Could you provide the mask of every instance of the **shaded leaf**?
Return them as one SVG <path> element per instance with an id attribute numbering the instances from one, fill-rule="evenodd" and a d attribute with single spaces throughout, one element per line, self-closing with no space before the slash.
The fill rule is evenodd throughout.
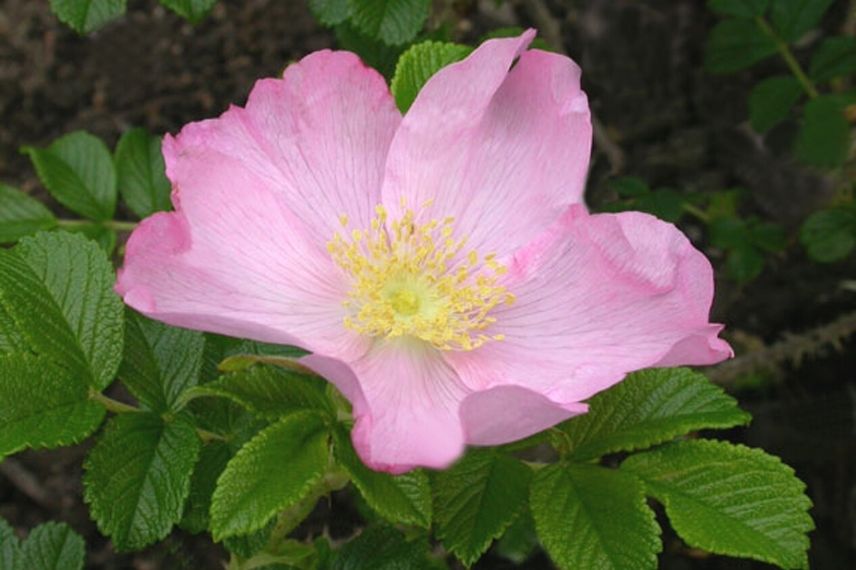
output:
<path id="1" fill-rule="evenodd" d="M 62 523 L 48 522 L 37 527 L 32 531 L 23 545 L 21 552 L 21 568 L 31 570 L 82 570 L 85 559 L 85 544 L 83 538 L 72 530 L 67 524 Z"/>
<path id="2" fill-rule="evenodd" d="M 165 165 L 161 150 L 161 139 L 152 135 L 142 128 L 136 128 L 125 132 L 118 141 L 115 152 L 115 159 L 119 192 L 127 205 L 139 218 L 144 218 L 158 211 L 165 211 L 171 209 L 170 193 L 171 185 L 165 174 Z"/>
<path id="3" fill-rule="evenodd" d="M 315 17 L 323 24 L 327 26 L 334 26 L 340 24 L 350 17 L 351 12 L 349 2 L 349 0 L 309 0 L 309 7 Z"/>
<path id="4" fill-rule="evenodd" d="M 509 526 L 526 506 L 527 502 L 532 471 L 518 459 L 490 451 L 472 451 L 450 469 L 437 473 L 434 479 L 434 505 L 437 537 L 446 549 L 454 554 L 467 566 L 472 565 Z"/>
<path id="5" fill-rule="evenodd" d="M 22 192 L 4 184 L 0 184 L 0 243 L 12 243 L 25 236 L 35 233 L 40 230 L 53 229 L 56 225 L 56 218 L 42 203 Z"/>
<path id="6" fill-rule="evenodd" d="M 104 434 L 90 453 L 84 463 L 84 498 L 90 507 L 90 512 L 102 533 L 110 537 L 118 550 L 139 549 L 165 537 L 181 518 L 185 500 L 189 492 L 191 475 L 199 453 L 200 441 L 192 425 L 180 417 L 167 423 L 159 415 L 148 413 L 128 413 L 117 416 L 110 421 Z"/>
<path id="7" fill-rule="evenodd" d="M 126 0 L 50 0 L 51 8 L 60 20 L 79 33 L 85 34 L 93 31 L 110 21 L 125 13 L 126 5 Z"/>
<path id="8" fill-rule="evenodd" d="M 770 0 L 708 0 L 708 8 L 721 15 L 733 16 L 740 18 L 752 18 L 764 15 Z"/>
<path id="9" fill-rule="evenodd" d="M 837 208 L 828 210 L 823 210 L 813 213 L 804 223 L 800 232 L 800 240 L 813 260 L 823 262 L 833 262 L 844 258 L 850 254 L 856 244 L 856 211 L 852 208 Z"/>
<path id="10" fill-rule="evenodd" d="M 730 73 L 746 68 L 776 53 L 777 49 L 774 39 L 762 30 L 754 20 L 734 19 L 725 19 L 717 24 L 708 36 L 705 65 L 710 72 L 717 73 Z"/>
<path id="11" fill-rule="evenodd" d="M 792 42 L 801 38 L 805 33 L 819 24 L 822 17 L 834 0 L 775 0 L 771 5 L 771 18 L 772 24 L 777 33 L 787 42 Z"/>
<path id="12" fill-rule="evenodd" d="M 322 477 L 328 461 L 327 442 L 329 435 L 321 418 L 313 412 L 299 412 L 285 418 L 262 431 L 245 445 L 228 464 L 218 481 L 213 496 L 211 510 L 211 529 L 215 540 L 249 533 L 264 527 L 276 513 L 300 501 Z"/>
<path id="13" fill-rule="evenodd" d="M 828 81 L 835 78 L 848 76 L 856 73 L 856 38 L 847 36 L 828 38 L 816 49 L 811 60 L 810 69 L 810 76 L 817 83 Z"/>
<path id="14" fill-rule="evenodd" d="M 560 568 L 572 570 L 594 568 L 606 570 L 653 569 L 657 568 L 657 553 L 661 551 L 660 532 L 653 513 L 646 503 L 643 485 L 634 477 L 621 472 L 589 464 L 567 465 L 559 463 L 548 466 L 536 472 L 532 485 L 530 505 L 539 538 L 547 551 Z"/>
<path id="15" fill-rule="evenodd" d="M 222 442 L 215 441 L 205 445 L 200 452 L 200 456 L 191 478 L 190 488 L 183 515 L 179 525 L 190 533 L 199 533 L 207 530 L 210 523 L 210 510 L 211 500 L 217 480 L 234 454 L 228 445 Z"/>
<path id="16" fill-rule="evenodd" d="M 806 104 L 804 112 L 804 119 L 796 141 L 795 153 L 798 158 L 808 164 L 824 168 L 834 168 L 843 164 L 847 158 L 850 147 L 850 127 L 844 112 L 847 101 L 842 97 L 834 95 L 823 95 L 813 99 Z"/>
<path id="17" fill-rule="evenodd" d="M 427 543 L 419 541 L 408 542 L 401 533 L 391 527 L 377 526 L 365 529 L 359 536 L 345 545 L 335 556 L 332 566 L 332 570 L 426 570 L 430 567 L 427 560 Z"/>
<path id="18" fill-rule="evenodd" d="M 217 0 L 160 0 L 160 3 L 179 15 L 193 23 L 197 23 L 204 19 L 217 2 Z"/>
<path id="19" fill-rule="evenodd" d="M 52 195 L 61 203 L 70 209 L 88 218 L 101 221 L 111 219 L 114 213 L 117 195 L 116 184 L 116 174 L 110 152 L 100 139 L 84 131 L 77 131 L 55 139 L 49 147 L 43 149 L 26 146 L 21 149 L 30 157 L 41 181 Z"/>
<path id="20" fill-rule="evenodd" d="M 348 0 L 351 11 L 351 21 L 363 34 L 379 40 L 388 45 L 401 45 L 413 39 L 422 28 L 428 16 L 431 0 Z"/>
<path id="21" fill-rule="evenodd" d="M 775 76 L 766 79 L 756 85 L 749 96 L 749 107 L 750 121 L 754 130 L 763 133 L 786 119 L 791 109 L 801 98 L 803 91 L 799 82 L 792 76 Z"/>

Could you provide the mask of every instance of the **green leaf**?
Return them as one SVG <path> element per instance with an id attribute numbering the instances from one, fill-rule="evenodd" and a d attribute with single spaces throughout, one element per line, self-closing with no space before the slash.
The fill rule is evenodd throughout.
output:
<path id="1" fill-rule="evenodd" d="M 792 76 L 775 76 L 766 79 L 755 86 L 749 96 L 749 109 L 750 121 L 755 131 L 762 133 L 772 128 L 787 118 L 791 109 L 801 98 L 803 91 L 799 82 Z"/>
<path id="2" fill-rule="evenodd" d="M 184 529 L 192 533 L 199 533 L 207 530 L 210 523 L 210 508 L 212 495 L 216 486 L 216 482 L 233 455 L 229 445 L 216 441 L 203 446 L 200 456 L 191 478 L 190 488 L 183 516 L 179 524 Z"/>
<path id="3" fill-rule="evenodd" d="M 109 150 L 99 138 L 82 131 L 77 131 L 56 139 L 48 148 L 23 147 L 22 149 L 31 159 L 39 177 L 50 193 L 61 203 L 70 209 L 90 219 L 101 221 L 111 219 L 114 214 L 117 196 L 116 183 L 116 174 Z"/>
<path id="4" fill-rule="evenodd" d="M 117 235 L 115 231 L 104 226 L 97 222 L 79 224 L 64 227 L 63 231 L 74 234 L 79 234 L 96 243 L 108 257 L 112 255 L 117 244 Z"/>
<path id="5" fill-rule="evenodd" d="M 160 0 L 160 3 L 182 17 L 195 24 L 203 20 L 217 2 L 217 0 Z"/>
<path id="6" fill-rule="evenodd" d="M 327 26 L 334 26 L 340 24 L 350 17 L 351 13 L 349 0 L 309 0 L 309 7 L 315 17 L 323 24 Z"/>
<path id="7" fill-rule="evenodd" d="M 387 520 L 395 523 L 410 524 L 426 528 L 431 524 L 432 511 L 430 482 L 426 474 L 418 470 L 395 476 L 372 470 L 365 466 L 354 451 L 349 435 L 341 426 L 334 431 L 335 452 L 337 461 L 350 476 L 351 480 L 371 507 Z"/>
<path id="8" fill-rule="evenodd" d="M 325 394 L 325 382 L 316 376 L 273 366 L 255 365 L 248 368 L 222 376 L 218 380 L 195 387 L 185 394 L 185 401 L 200 397 L 221 397 L 229 399 L 241 405 L 259 417 L 271 420 L 275 420 L 299 410 L 317 410 L 333 417 L 334 411 Z"/>
<path id="9" fill-rule="evenodd" d="M 118 187 L 123 199 L 130 209 L 142 219 L 158 211 L 165 211 L 171 209 L 170 193 L 171 185 L 165 174 L 165 165 L 161 150 L 161 139 L 152 135 L 142 128 L 135 128 L 124 133 L 117 143 L 115 154 Z"/>
<path id="10" fill-rule="evenodd" d="M 12 243 L 25 236 L 35 233 L 40 230 L 53 229 L 56 225 L 56 220 L 54 216 L 42 203 L 22 192 L 4 184 L 0 184 L 0 243 Z"/>
<path id="11" fill-rule="evenodd" d="M 793 42 L 799 39 L 808 31 L 817 26 L 825 13 L 834 0 L 775 0 L 771 6 L 771 18 L 772 24 L 777 33 L 787 42 Z"/>
<path id="12" fill-rule="evenodd" d="M 54 365 L 45 359 L 28 354 L 0 354 L 0 458 L 25 448 L 49 448 L 79 442 L 95 430 L 103 420 L 106 411 L 102 406 L 89 400 L 87 385 L 73 376 L 66 370 Z"/>
<path id="13" fill-rule="evenodd" d="M 850 127 L 844 112 L 846 105 L 845 98 L 834 95 L 822 95 L 809 101 L 805 106 L 803 123 L 796 141 L 795 154 L 801 160 L 810 165 L 825 168 L 834 168 L 842 165 L 847 159 L 850 147 Z"/>
<path id="14" fill-rule="evenodd" d="M 674 190 L 666 188 L 662 188 L 640 197 L 635 201 L 634 205 L 635 209 L 652 214 L 663 220 L 671 222 L 676 222 L 684 215 L 684 209 L 685 197 L 680 193 Z"/>
<path id="15" fill-rule="evenodd" d="M 736 401 L 702 375 L 685 368 L 653 369 L 636 372 L 614 387 L 593 397 L 590 401 L 590 412 L 561 424 L 561 429 L 567 434 L 573 457 L 578 460 L 588 460 L 610 453 L 643 449 L 699 429 L 714 428 L 727 428 L 748 423 L 750 416 L 738 408 Z"/>
<path id="16" fill-rule="evenodd" d="M 815 82 L 822 83 L 840 77 L 845 77 L 856 73 L 856 38 L 847 36 L 827 38 L 815 51 L 810 66 L 810 76 Z"/>
<path id="17" fill-rule="evenodd" d="M 547 466 L 537 472 L 532 483 L 530 504 L 539 538 L 552 559 L 563 569 L 595 568 L 604 570 L 653 569 L 657 568 L 657 553 L 661 551 L 660 532 L 653 513 L 646 503 L 643 485 L 634 477 L 621 472 L 589 464 L 567 465 L 559 463 Z"/>
<path id="18" fill-rule="evenodd" d="M 432 0 L 348 0 L 352 14 L 351 21 L 361 32 L 372 38 L 376 38 L 386 44 L 394 46 L 403 44 L 413 39 L 422 28 L 428 16 Z"/>
<path id="19" fill-rule="evenodd" d="M 734 19 L 727 19 L 718 23 L 710 33 L 707 44 L 705 66 L 711 73 L 731 73 L 748 67 L 776 53 L 777 47 L 774 39 L 762 30 L 754 20 Z"/>
<path id="20" fill-rule="evenodd" d="M 391 77 L 395 69 L 397 61 L 404 50 L 404 46 L 391 46 L 365 34 L 350 23 L 349 20 L 335 27 L 335 35 L 340 48 L 353 52 L 359 55 L 367 66 L 374 68 L 387 78 Z"/>
<path id="21" fill-rule="evenodd" d="M 515 458 L 490 451 L 472 451 L 450 469 L 437 473 L 434 479 L 434 505 L 437 537 L 446 549 L 453 553 L 467 566 L 472 565 L 509 526 L 526 506 L 532 474 L 531 469 Z"/>
<path id="22" fill-rule="evenodd" d="M 826 263 L 840 260 L 848 256 L 856 245 L 856 211 L 852 208 L 834 208 L 813 213 L 804 223 L 800 232 L 800 240 L 813 260 Z"/>
<path id="23" fill-rule="evenodd" d="M 770 0 L 708 0 L 708 8 L 713 11 L 721 15 L 732 16 L 739 18 L 752 18 L 764 15 Z"/>
<path id="24" fill-rule="evenodd" d="M 149 409 L 158 412 L 179 409 L 178 402 L 181 395 L 199 381 L 205 339 L 201 333 L 169 326 L 149 319 L 128 309 L 126 313 L 125 325 L 125 351 L 119 374 L 123 382 L 137 399 Z"/>
<path id="25" fill-rule="evenodd" d="M 473 50 L 468 46 L 450 43 L 427 41 L 412 46 L 399 58 L 391 84 L 391 90 L 400 111 L 406 113 L 422 88 L 433 75 L 442 68 L 467 56 Z"/>
<path id="26" fill-rule="evenodd" d="M 610 187 L 622 198 L 637 198 L 649 194 L 651 190 L 646 181 L 640 178 L 631 176 L 625 176 L 616 178 L 610 181 Z"/>
<path id="27" fill-rule="evenodd" d="M 85 559 L 85 544 L 83 538 L 76 533 L 66 524 L 62 523 L 48 522 L 37 527 L 32 531 L 23 545 L 21 552 L 21 568 L 35 570 L 82 570 Z"/>
<path id="28" fill-rule="evenodd" d="M 230 553 L 234 553 L 240 557 L 245 559 L 250 558 L 264 548 L 267 544 L 270 538 L 271 533 L 276 524 L 277 520 L 273 519 L 262 528 L 248 534 L 229 537 L 223 540 L 223 545 Z"/>
<path id="29" fill-rule="evenodd" d="M 752 244 L 765 251 L 773 253 L 781 251 L 787 246 L 787 236 L 782 226 L 771 222 L 753 222 L 749 229 L 749 239 Z"/>
<path id="30" fill-rule="evenodd" d="M 426 570 L 430 568 L 427 558 L 427 544 L 420 541 L 408 542 L 401 533 L 392 528 L 383 526 L 368 527 L 356 538 L 345 545 L 336 555 L 332 565 L 332 570 Z"/>
<path id="31" fill-rule="evenodd" d="M 217 483 L 211 505 L 211 529 L 215 540 L 219 541 L 226 537 L 249 533 L 263 527 L 278 512 L 300 501 L 322 477 L 328 461 L 328 433 L 321 417 L 312 412 L 298 412 L 285 418 L 262 431 L 244 446 L 229 463 Z"/>
<path id="32" fill-rule="evenodd" d="M 762 271 L 764 266 L 764 258 L 761 252 L 755 247 L 749 244 L 745 244 L 734 248 L 729 251 L 726 260 L 725 267 L 727 275 L 731 278 L 739 282 L 748 282 L 758 277 Z"/>
<path id="33" fill-rule="evenodd" d="M 521 514 L 515 519 L 495 545 L 494 552 L 500 556 L 520 565 L 532 555 L 538 546 L 538 541 L 534 526 L 534 522 L 527 506 Z"/>
<path id="34" fill-rule="evenodd" d="M 794 474 L 793 470 L 778 459 L 759 450 L 717 441 L 692 440 L 674 443 L 653 451 L 631 456 L 621 466 L 622 471 L 633 474 L 643 480 L 649 493 L 663 504 L 674 529 L 689 545 L 715 553 L 750 558 L 778 565 L 783 568 L 808 568 L 806 552 L 810 544 L 806 533 L 815 527 L 807 512 L 812 503 L 804 493 L 805 486 Z"/>
<path id="35" fill-rule="evenodd" d="M 50 0 L 51 8 L 59 19 L 79 33 L 83 34 L 91 32 L 112 20 L 125 13 L 126 5 L 126 0 Z"/>
<path id="36" fill-rule="evenodd" d="M 19 559 L 21 555 L 19 541 L 13 529 L 4 519 L 0 518 L 0 569 L 7 570 L 16 570 Z"/>
<path id="37" fill-rule="evenodd" d="M 181 417 L 167 423 L 159 415 L 148 413 L 128 413 L 117 416 L 110 421 L 104 434 L 90 453 L 84 464 L 84 498 L 90 507 L 90 513 L 102 533 L 110 537 L 118 550 L 139 549 L 165 537 L 181 518 L 185 501 L 189 492 L 191 475 L 199 453 L 200 441 L 192 425 Z"/>
<path id="38" fill-rule="evenodd" d="M 13 251 L 0 251 L 0 302 L 31 350 L 51 358 L 62 366 L 74 370 L 79 376 L 90 376 L 89 385 L 99 390 L 107 386 L 115 376 L 122 354 L 122 302 L 113 291 L 114 276 L 111 265 L 97 245 L 81 237 L 62 232 L 55 232 L 24 238 Z"/>

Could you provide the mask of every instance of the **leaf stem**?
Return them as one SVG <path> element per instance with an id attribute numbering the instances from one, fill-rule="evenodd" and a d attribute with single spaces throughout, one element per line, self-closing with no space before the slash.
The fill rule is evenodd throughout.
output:
<path id="1" fill-rule="evenodd" d="M 62 228 L 76 228 L 88 226 L 99 226 L 116 231 L 133 231 L 139 223 L 135 222 L 118 220 L 108 220 L 98 221 L 82 219 L 57 219 L 58 226 Z"/>
<path id="2" fill-rule="evenodd" d="M 709 224 L 711 220 L 709 215 L 701 209 L 694 205 L 686 202 L 683 202 L 683 210 L 690 214 L 706 224 Z"/>
<path id="3" fill-rule="evenodd" d="M 139 408 L 133 406 L 111 398 L 95 390 L 91 389 L 89 395 L 90 400 L 92 400 L 104 406 L 109 411 L 117 414 L 139 412 Z"/>
<path id="4" fill-rule="evenodd" d="M 773 40 L 780 55 L 785 62 L 789 69 L 799 82 L 804 90 L 812 100 L 820 95 L 814 84 L 804 71 L 802 67 L 794 56 L 787 42 L 780 37 L 765 18 L 761 16 L 757 16 L 755 20 L 760 29 Z"/>

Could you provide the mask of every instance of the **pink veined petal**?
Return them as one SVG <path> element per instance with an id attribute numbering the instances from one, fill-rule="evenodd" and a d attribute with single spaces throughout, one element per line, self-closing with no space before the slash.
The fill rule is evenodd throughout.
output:
<path id="1" fill-rule="evenodd" d="M 453 216 L 456 235 L 467 239 L 467 249 L 503 256 L 530 242 L 542 229 L 556 221 L 568 205 L 581 202 L 590 154 L 592 132 L 587 98 L 580 88 L 580 69 L 573 61 L 562 55 L 536 50 L 524 51 L 535 34 L 531 30 L 517 38 L 488 40 L 462 61 L 442 69 L 427 82 L 403 120 L 390 149 L 383 191 L 384 204 L 395 214 L 402 201 L 416 211 L 431 200 L 424 216 L 438 219 Z"/>
<path id="2" fill-rule="evenodd" d="M 383 172 L 389 146 L 402 118 L 381 75 L 363 64 L 357 56 L 349 52 L 323 50 L 311 54 L 286 68 L 282 79 L 261 79 L 255 85 L 244 108 L 232 107 L 219 118 L 189 124 L 164 148 L 168 174 L 175 184 L 184 187 L 183 165 L 207 149 L 235 159 L 270 191 L 281 195 L 297 218 L 305 222 L 306 229 L 324 246 L 341 227 L 340 217 L 345 214 L 356 227 L 366 227 L 373 216 L 374 207 L 380 203 Z M 242 199 L 243 189 L 235 186 L 234 200 Z"/>
<path id="3" fill-rule="evenodd" d="M 473 392 L 462 401 L 460 413 L 467 443 L 478 445 L 497 445 L 525 438 L 577 415 L 585 413 L 589 410 L 586 404 L 575 402 L 564 404 L 557 403 L 538 393 L 522 386 L 502 385 L 482 391 Z"/>
<path id="4" fill-rule="evenodd" d="M 463 453 L 464 436 L 458 412 L 460 403 L 466 393 L 466 389 L 436 349 L 420 341 L 394 339 L 379 342 L 362 358 L 347 365 L 320 357 L 309 356 L 301 359 L 302 363 L 324 376 L 342 390 L 353 404 L 356 423 L 351 434 L 354 445 L 363 462 L 374 469 L 394 473 L 402 473 L 416 467 L 446 468 Z"/>
<path id="5" fill-rule="evenodd" d="M 366 350 L 368 341 L 344 329 L 341 303 L 349 286 L 326 252 L 325 244 L 340 227 L 340 214 L 366 225 L 378 200 L 387 149 L 401 118 L 381 77 L 348 52 L 316 52 L 286 70 L 283 79 L 260 80 L 250 95 L 246 110 L 234 106 L 219 118 L 190 124 L 176 137 L 165 137 L 164 148 L 167 172 L 173 184 L 176 213 L 159 214 L 145 221 L 131 237 L 116 289 L 129 304 L 149 316 L 174 325 L 273 342 L 293 344 L 330 355 L 356 357 Z"/>
<path id="6" fill-rule="evenodd" d="M 479 390 L 505 384 L 524 386 L 558 402 L 579 402 L 620 381 L 628 372 L 653 366 L 713 364 L 733 355 L 727 343 L 716 336 L 722 327 L 707 321 L 713 293 L 712 270 L 708 261 L 674 226 L 646 214 L 631 212 L 614 215 L 589 215 L 576 205 L 556 224 L 530 245 L 517 253 L 511 261 L 507 286 L 518 297 L 514 305 L 498 308 L 491 314 L 498 320 L 489 333 L 506 335 L 504 341 L 492 342 L 473 352 L 448 353 L 445 357 L 467 385 Z"/>
<path id="7" fill-rule="evenodd" d="M 292 344 L 329 354 L 352 355 L 364 352 L 367 341 L 342 327 L 343 310 L 341 303 L 348 285 L 325 251 L 316 245 L 279 195 L 271 193 L 236 159 L 205 151 L 181 165 L 184 185 L 174 196 L 177 212 L 157 214 L 143 221 L 128 240 L 124 264 L 115 288 L 130 306 L 151 317 L 172 325 L 277 343 Z M 237 201 L 234 196 L 235 188 L 243 188 L 243 198 Z"/>

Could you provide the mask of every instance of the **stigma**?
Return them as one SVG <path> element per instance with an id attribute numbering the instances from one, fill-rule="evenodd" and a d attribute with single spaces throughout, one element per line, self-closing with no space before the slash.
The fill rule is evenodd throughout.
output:
<path id="1" fill-rule="evenodd" d="M 503 341 L 503 334 L 489 334 L 488 329 L 497 321 L 490 313 L 498 305 L 514 303 L 514 297 L 500 282 L 507 268 L 497 263 L 492 253 L 482 257 L 474 250 L 466 251 L 466 239 L 454 239 L 454 218 L 419 222 L 413 210 L 405 209 L 399 218 L 391 221 L 384 206 L 378 205 L 368 228 L 348 230 L 348 216 L 339 217 L 343 230 L 334 234 L 326 246 L 334 261 L 350 279 L 350 289 L 345 304 L 344 326 L 361 334 L 381 338 L 415 337 L 443 350 L 472 350 L 492 341 Z"/>

